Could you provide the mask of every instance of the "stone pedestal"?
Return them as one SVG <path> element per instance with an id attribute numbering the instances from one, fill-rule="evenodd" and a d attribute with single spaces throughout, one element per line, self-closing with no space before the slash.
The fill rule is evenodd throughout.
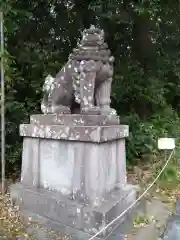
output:
<path id="1" fill-rule="evenodd" d="M 40 216 L 41 221 L 48 223 L 48 227 L 56 228 L 60 231 L 64 231 L 70 233 L 78 239 L 88 239 L 115 218 L 129 206 L 136 199 L 136 193 L 133 187 L 127 184 L 126 179 L 126 168 L 125 137 L 128 137 L 129 130 L 127 125 L 119 125 L 119 118 L 115 116 L 111 116 L 65 115 L 35 115 L 30 117 L 30 124 L 24 124 L 20 126 L 20 134 L 23 138 L 22 168 L 21 177 L 21 183 L 16 184 L 11 187 L 11 197 L 15 199 L 23 212 L 31 216 Z M 117 239 L 115 238 L 107 238 L 114 228 L 121 223 L 121 219 L 95 239 Z M 110 236 L 118 236 L 118 227 Z"/>

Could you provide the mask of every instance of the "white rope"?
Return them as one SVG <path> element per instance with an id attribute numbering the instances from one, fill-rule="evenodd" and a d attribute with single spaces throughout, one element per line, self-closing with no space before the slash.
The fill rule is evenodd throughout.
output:
<path id="1" fill-rule="evenodd" d="M 168 164 L 171 159 L 173 154 L 175 150 L 172 150 L 164 166 L 161 170 L 160 172 L 154 180 L 147 188 L 137 199 L 135 202 L 134 202 L 124 211 L 117 217 L 108 224 L 102 229 L 93 236 L 87 240 L 92 240 L 96 237 L 101 233 L 104 231 L 119 219 L 125 215 L 133 206 L 135 206 L 138 201 L 141 200 L 142 196 L 143 198 L 145 194 L 149 191 L 159 178 L 162 173 Z M 114 229 L 113 230 L 114 232 Z"/>

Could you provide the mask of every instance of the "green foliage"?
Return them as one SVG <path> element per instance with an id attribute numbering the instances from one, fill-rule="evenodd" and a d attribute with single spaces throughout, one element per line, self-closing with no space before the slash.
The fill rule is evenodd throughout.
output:
<path id="1" fill-rule="evenodd" d="M 159 137 L 174 137 L 178 139 L 180 134 L 179 117 L 175 111 L 171 108 L 166 107 L 157 113 L 159 114 L 154 114 L 149 118 L 143 121 L 137 114 L 132 114 L 129 116 L 127 116 L 122 120 L 130 125 L 130 136 L 128 140 L 127 152 L 128 154 L 128 161 L 131 163 L 135 161 L 140 158 L 149 160 L 153 155 L 159 154 L 157 147 L 157 141 Z M 179 141 L 175 142 L 178 146 Z"/>
<path id="2" fill-rule="evenodd" d="M 174 182 L 180 182 L 180 181 L 177 175 L 177 171 L 176 166 L 171 165 L 169 166 L 168 166 L 162 174 L 160 179 L 161 181 Z"/>
<path id="3" fill-rule="evenodd" d="M 171 160 L 171 161 L 167 166 L 163 172 L 160 176 L 160 177 L 157 182 L 158 186 L 162 189 L 166 190 L 171 189 L 171 191 L 174 187 L 179 185 L 180 183 L 180 169 L 176 166 L 178 166 L 179 158 L 174 157 L 176 158 L 172 159 Z M 156 169 L 156 171 L 155 175 L 157 176 L 157 175 L 162 167 L 164 166 L 165 162 L 166 159 L 163 160 L 165 161 L 161 161 L 160 168 Z"/>
<path id="4" fill-rule="evenodd" d="M 127 146 L 127 155 L 129 163 L 134 163 L 137 158 L 149 159 L 153 155 L 159 153 L 157 149 L 157 138 L 165 136 L 178 137 L 180 132 L 179 126 L 180 82 L 179 38 L 180 26 L 178 1 L 165 3 L 163 0 L 141 1 L 124 0 L 120 1 L 115 0 L 67 1 L 51 1 L 47 0 L 41 1 L 35 0 L 31 1 L 25 0 L 19 1 L 9 0 L 2 3 L 1 7 L 4 11 L 5 23 L 6 67 L 6 125 L 7 161 L 14 163 L 20 162 L 21 143 L 18 133 L 18 125 L 23 122 L 27 122 L 30 114 L 40 113 L 41 88 L 45 77 L 48 73 L 55 74 L 67 60 L 68 55 L 76 44 L 82 30 L 92 24 L 96 24 L 105 29 L 107 42 L 116 59 L 115 68 L 115 73 L 112 91 L 112 104 L 117 110 L 122 122 L 130 125 L 130 135 Z"/>

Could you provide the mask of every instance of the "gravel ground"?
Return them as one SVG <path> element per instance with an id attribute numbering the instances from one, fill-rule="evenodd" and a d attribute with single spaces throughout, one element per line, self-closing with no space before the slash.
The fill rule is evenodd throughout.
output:
<path id="1" fill-rule="evenodd" d="M 19 212 L 19 208 L 16 206 L 13 207 L 13 206 L 10 200 L 10 196 L 8 193 L 3 196 L 1 194 L 0 199 L 0 239 L 4 239 L 13 240 L 19 239 L 20 240 L 29 239 L 29 237 L 27 233 L 26 234 L 26 229 L 24 225 L 21 220 Z"/>
<path id="2" fill-rule="evenodd" d="M 41 235 L 40 239 L 46 240 L 44 239 L 61 240 L 70 240 L 71 238 L 66 234 L 60 234 L 54 231 L 51 231 L 44 228 L 36 223 L 31 221 L 31 219 L 25 222 L 20 216 L 19 207 L 13 205 L 10 199 L 10 194 L 8 193 L 3 196 L 1 194 L 0 199 L 0 239 L 15 240 L 26 240 L 24 239 L 32 240 L 36 240 L 36 234 Z"/>

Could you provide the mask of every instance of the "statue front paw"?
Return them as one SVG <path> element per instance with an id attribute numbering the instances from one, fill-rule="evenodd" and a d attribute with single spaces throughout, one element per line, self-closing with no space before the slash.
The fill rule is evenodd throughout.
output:
<path id="1" fill-rule="evenodd" d="M 117 114 L 116 110 L 112 108 L 111 109 L 108 105 L 108 107 L 105 107 L 101 108 L 101 115 L 107 115 L 105 116 L 109 115 L 114 116 L 112 115 L 116 116 Z"/>
<path id="2" fill-rule="evenodd" d="M 54 106 L 56 105 L 52 106 L 51 110 L 52 108 L 52 113 L 59 114 L 70 114 L 71 112 L 70 108 L 65 106 L 60 105 L 58 106 Z"/>
<path id="3" fill-rule="evenodd" d="M 100 115 L 100 107 L 96 106 L 85 106 L 87 107 L 83 107 L 81 110 L 81 113 L 87 115 Z"/>

